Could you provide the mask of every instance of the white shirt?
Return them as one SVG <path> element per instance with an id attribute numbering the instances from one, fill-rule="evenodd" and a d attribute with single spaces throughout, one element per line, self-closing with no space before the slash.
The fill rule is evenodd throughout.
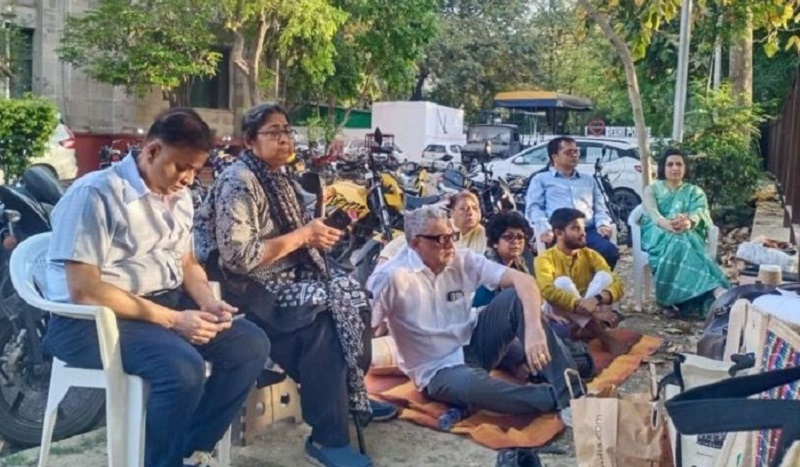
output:
<path id="1" fill-rule="evenodd" d="M 497 288 L 507 268 L 467 249 L 457 249 L 452 263 L 436 276 L 422 261 L 416 252 L 406 246 L 393 258 L 376 269 L 365 285 L 374 296 L 372 322 L 373 328 L 385 320 L 398 347 L 398 366 L 414 382 L 418 389 L 426 387 L 436 372 L 442 369 L 464 364 L 463 346 L 469 344 L 480 312 L 470 306 L 475 289 L 482 285 L 492 289 Z"/>
<path id="2" fill-rule="evenodd" d="M 70 260 L 100 267 L 101 280 L 138 296 L 179 287 L 183 281 L 182 257 L 191 250 L 193 205 L 188 189 L 171 196 L 158 195 L 148 189 L 138 170 L 135 157 L 129 156 L 110 168 L 89 174 L 76 181 L 57 204 L 52 213 L 53 232 L 49 246 L 46 282 L 43 286 L 44 296 L 50 300 L 61 302 L 71 302 L 66 282 L 65 263 Z"/>

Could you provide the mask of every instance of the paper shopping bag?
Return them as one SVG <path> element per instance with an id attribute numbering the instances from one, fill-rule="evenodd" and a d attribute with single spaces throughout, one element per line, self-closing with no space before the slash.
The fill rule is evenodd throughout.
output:
<path id="1" fill-rule="evenodd" d="M 655 400 L 655 385 L 652 394 L 620 395 L 614 387 L 599 393 L 572 400 L 573 429 L 576 452 L 579 467 L 670 467 L 674 466 L 665 417 Z"/>

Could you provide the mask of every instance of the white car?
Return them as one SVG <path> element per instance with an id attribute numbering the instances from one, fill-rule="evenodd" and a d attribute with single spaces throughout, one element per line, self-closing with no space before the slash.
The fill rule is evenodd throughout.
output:
<path id="1" fill-rule="evenodd" d="M 450 143 L 442 143 L 440 144 L 430 144 L 423 150 L 421 158 L 421 165 L 436 170 L 454 169 L 461 164 L 461 148 L 459 145 Z"/>
<path id="2" fill-rule="evenodd" d="M 600 159 L 603 173 L 607 175 L 614 189 L 613 195 L 609 193 L 624 212 L 629 212 L 641 203 L 642 175 L 642 165 L 637 147 L 629 142 L 602 138 L 585 138 L 575 137 L 580 153 L 580 159 L 578 169 L 582 174 L 593 175 L 595 171 L 595 163 Z M 495 176 L 505 177 L 512 176 L 527 177 L 536 172 L 545 169 L 549 161 L 547 150 L 547 143 L 543 142 L 524 150 L 513 156 L 487 164 Z"/>

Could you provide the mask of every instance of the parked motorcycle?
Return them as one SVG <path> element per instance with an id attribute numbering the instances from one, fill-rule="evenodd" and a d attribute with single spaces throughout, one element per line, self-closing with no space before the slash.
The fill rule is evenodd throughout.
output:
<path id="1" fill-rule="evenodd" d="M 602 161 L 605 157 L 608 149 L 604 147 L 602 153 L 602 157 L 596 160 L 595 164 L 593 177 L 602 194 L 611 219 L 617 230 L 617 244 L 624 244 L 631 247 L 632 240 L 629 234 L 629 228 L 627 222 L 630 213 L 630 209 L 617 203 L 617 201 L 614 196 L 614 189 L 607 174 L 603 173 L 602 168 Z"/>
<path id="2" fill-rule="evenodd" d="M 140 149 L 140 145 L 145 133 L 143 129 L 139 128 L 136 133 L 138 137 L 134 141 L 118 139 L 120 140 L 114 140 L 108 145 L 102 146 L 99 151 L 99 168 L 102 169 L 117 164 L 126 156 Z M 118 148 L 125 142 L 125 147 L 124 151 Z"/>
<path id="3" fill-rule="evenodd" d="M 49 317 L 48 313 L 30 306 L 18 296 L 11 282 L 9 271 L 9 261 L 12 250 L 20 242 L 33 235 L 51 230 L 50 215 L 53 207 L 64 193 L 57 180 L 45 169 L 30 166 L 23 174 L 17 184 L 0 186 L 0 201 L 3 205 L 0 220 L 0 319 L 0 437 L 17 446 L 33 446 L 39 444 L 42 428 L 42 418 L 47 399 L 50 374 L 51 357 L 43 352 L 40 345 Z M 104 415 L 105 392 L 95 389 L 75 388 L 70 390 L 60 408 L 53 438 L 61 439 L 85 432 L 97 425 Z"/>
<path id="4" fill-rule="evenodd" d="M 380 252 L 384 245 L 402 233 L 404 211 L 428 204 L 441 201 L 441 197 L 417 197 L 403 191 L 398 179 L 389 158 L 375 158 L 375 154 L 383 153 L 393 146 L 390 136 L 385 139 L 377 130 L 375 135 L 369 135 L 366 146 L 370 152 L 364 160 L 364 173 L 362 181 L 339 180 L 331 186 L 336 194 L 327 202 L 330 209 L 341 209 L 350 215 L 354 220 L 345 237 L 333 250 L 333 256 L 338 263 L 349 265 L 353 270 L 354 277 L 363 285 L 375 267 Z"/>
<path id="5" fill-rule="evenodd" d="M 483 218 L 485 223 L 493 214 L 517 209 L 514 195 L 508 183 L 500 177 L 495 177 L 491 169 L 486 165 L 491 153 L 491 144 L 486 142 L 484 158 L 474 159 L 471 171 L 466 175 L 463 170 L 445 170 L 442 179 L 442 188 L 453 193 L 466 189 L 476 193 L 480 201 Z"/>
<path id="6" fill-rule="evenodd" d="M 422 197 L 432 196 L 440 194 L 438 187 L 438 177 L 432 176 L 428 170 L 420 164 L 413 162 L 405 162 L 399 166 L 396 172 L 399 181 L 404 192 L 408 195 Z"/>

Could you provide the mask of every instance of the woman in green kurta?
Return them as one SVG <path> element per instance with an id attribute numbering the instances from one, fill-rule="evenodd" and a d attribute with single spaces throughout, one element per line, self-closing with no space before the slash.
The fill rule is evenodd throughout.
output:
<path id="1" fill-rule="evenodd" d="M 645 188 L 643 204 L 644 214 L 641 221 L 642 247 L 647 254 L 655 280 L 656 299 L 659 306 L 666 308 L 668 315 L 685 314 L 697 311 L 704 316 L 715 295 L 715 290 L 729 288 L 729 283 L 725 275 L 706 251 L 706 230 L 712 223 L 705 193 L 698 187 L 684 181 L 688 173 L 686 154 L 677 149 L 668 149 L 658 164 L 658 181 Z"/>

